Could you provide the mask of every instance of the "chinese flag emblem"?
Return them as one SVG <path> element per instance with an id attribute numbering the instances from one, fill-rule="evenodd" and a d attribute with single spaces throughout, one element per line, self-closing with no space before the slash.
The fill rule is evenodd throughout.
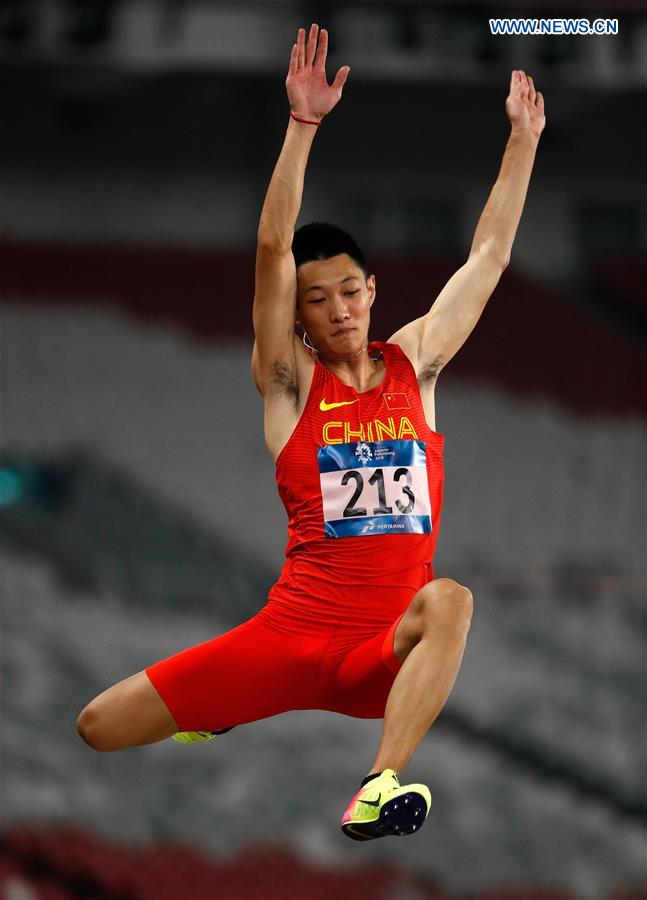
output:
<path id="1" fill-rule="evenodd" d="M 397 392 L 395 393 L 386 393 L 383 395 L 386 403 L 389 410 L 402 409 L 411 409 L 407 394 L 403 392 Z"/>

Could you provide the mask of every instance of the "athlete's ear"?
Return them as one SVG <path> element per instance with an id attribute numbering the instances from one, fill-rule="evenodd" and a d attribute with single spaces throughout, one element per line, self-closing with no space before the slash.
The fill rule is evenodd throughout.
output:
<path id="1" fill-rule="evenodd" d="M 376 296 L 376 282 L 375 275 L 371 274 L 366 278 L 369 297 L 369 306 L 372 306 Z"/>

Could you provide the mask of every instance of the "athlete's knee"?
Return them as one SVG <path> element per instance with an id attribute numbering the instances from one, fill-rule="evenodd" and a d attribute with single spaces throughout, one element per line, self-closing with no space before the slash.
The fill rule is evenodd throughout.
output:
<path id="1" fill-rule="evenodd" d="M 76 728 L 79 735 L 86 744 L 94 749 L 93 737 L 95 731 L 94 727 L 95 721 L 95 715 L 93 709 L 92 704 L 88 704 L 82 711 L 77 718 L 76 724 Z"/>
<path id="2" fill-rule="evenodd" d="M 77 732 L 88 746 L 97 751 L 105 752 L 119 749 L 111 733 L 110 725 L 106 713 L 101 711 L 101 705 L 95 700 L 86 706 L 79 715 L 76 722 Z"/>
<path id="3" fill-rule="evenodd" d="M 473 597 L 471 591 L 466 587 L 451 579 L 443 578 L 429 583 L 424 589 L 423 613 L 425 623 L 427 627 L 436 629 L 440 628 L 462 636 L 466 635 L 470 626 L 473 610 Z"/>
<path id="4" fill-rule="evenodd" d="M 92 748 L 99 751 L 112 751 L 156 742 L 165 739 L 179 730 L 168 708 L 151 682 L 146 672 L 142 671 L 133 675 L 114 685 L 93 699 L 81 713 L 77 722 L 77 729 L 83 740 Z"/>

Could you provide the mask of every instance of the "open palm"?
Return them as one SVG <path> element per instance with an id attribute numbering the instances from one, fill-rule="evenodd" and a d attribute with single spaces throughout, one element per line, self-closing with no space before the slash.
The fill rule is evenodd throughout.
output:
<path id="1" fill-rule="evenodd" d="M 519 70 L 514 70 L 511 75 L 510 90 L 506 102 L 506 111 L 513 128 L 520 131 L 525 130 L 531 132 L 538 139 L 545 125 L 544 102 L 543 94 L 536 91 L 532 77 Z"/>
<path id="2" fill-rule="evenodd" d="M 293 114 L 300 117 L 320 119 L 332 110 L 340 99 L 350 68 L 346 65 L 339 69 L 331 86 L 327 81 L 325 67 L 328 44 L 328 32 L 323 28 L 320 33 L 318 24 L 312 24 L 306 44 L 305 29 L 298 29 L 297 42 L 293 45 L 286 85 L 290 107 Z"/>

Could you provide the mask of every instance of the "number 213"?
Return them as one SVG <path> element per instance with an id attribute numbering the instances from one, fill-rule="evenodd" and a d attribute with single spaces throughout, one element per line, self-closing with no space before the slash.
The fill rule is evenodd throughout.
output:
<path id="1" fill-rule="evenodd" d="M 343 512 L 343 517 L 367 516 L 367 508 L 354 506 L 361 496 L 364 486 L 364 479 L 361 471 L 355 470 L 349 470 L 344 473 L 341 483 L 344 487 L 352 478 L 355 482 L 356 486 L 353 494 Z M 401 486 L 401 490 L 408 499 L 408 503 L 402 503 L 400 499 L 395 499 L 395 504 L 400 514 L 404 515 L 412 513 L 415 503 L 415 497 L 411 486 L 412 480 L 410 471 L 403 466 L 394 470 L 393 481 L 398 482 L 405 476 L 406 484 Z M 368 480 L 369 485 L 377 485 L 379 504 L 372 512 L 376 515 L 393 513 L 393 507 L 387 504 L 383 468 L 377 468 Z"/>

